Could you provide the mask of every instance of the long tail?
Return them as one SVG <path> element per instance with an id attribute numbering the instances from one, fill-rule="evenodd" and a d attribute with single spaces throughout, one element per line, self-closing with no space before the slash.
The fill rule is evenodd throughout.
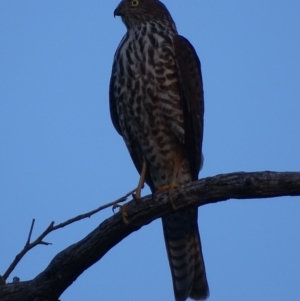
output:
<path id="1" fill-rule="evenodd" d="M 176 301 L 184 301 L 189 297 L 196 300 L 203 300 L 207 298 L 209 294 L 209 290 L 206 275 L 197 220 L 198 210 L 193 208 L 166 216 L 162 218 L 163 229 L 168 256 L 173 282 L 174 293 Z"/>

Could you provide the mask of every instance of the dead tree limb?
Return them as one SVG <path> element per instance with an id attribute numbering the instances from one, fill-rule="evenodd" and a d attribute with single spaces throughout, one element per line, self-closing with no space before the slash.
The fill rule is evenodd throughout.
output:
<path id="1" fill-rule="evenodd" d="M 95 209 L 86 213 L 79 215 L 59 224 L 55 225 L 53 220 L 49 225 L 39 237 L 32 242 L 31 243 L 31 239 L 33 228 L 35 223 L 35 219 L 33 219 L 31 225 L 28 237 L 24 247 L 23 248 L 20 253 L 17 254 L 15 258 L 1 278 L 5 282 L 8 278 L 11 273 L 27 252 L 38 245 L 49 245 L 52 243 L 45 242 L 43 239 L 50 233 L 54 231 L 67 226 L 71 224 L 79 221 L 83 219 L 88 218 L 102 210 L 125 201 L 128 197 L 132 195 L 136 190 L 135 188 L 122 197 L 114 201 L 110 202 Z"/>
<path id="2" fill-rule="evenodd" d="M 124 225 L 120 212 L 102 222 L 97 228 L 80 241 L 70 246 L 56 255 L 45 270 L 30 281 L 11 283 L 0 286 L 0 301 L 36 301 L 40 300 L 57 301 L 59 297 L 83 272 L 100 259 L 113 247 L 123 239 L 133 232 L 148 224 L 154 220 L 173 211 L 172 206 L 168 199 L 168 193 L 159 193 L 155 195 L 142 198 L 139 202 L 130 201 L 127 210 L 129 225 Z M 249 173 L 241 172 L 219 175 L 202 179 L 184 186 L 173 193 L 174 203 L 179 210 L 193 206 L 198 206 L 233 199 L 246 199 L 267 198 L 283 196 L 300 196 L 300 172 L 274 172 L 266 171 Z"/>

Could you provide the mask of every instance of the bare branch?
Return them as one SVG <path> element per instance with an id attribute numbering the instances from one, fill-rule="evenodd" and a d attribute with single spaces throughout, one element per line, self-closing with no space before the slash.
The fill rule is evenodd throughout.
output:
<path id="1" fill-rule="evenodd" d="M 57 225 L 53 227 L 51 231 L 58 230 L 56 229 L 62 228 L 77 221 L 87 218 L 89 218 L 93 215 L 97 213 L 102 210 L 112 206 L 118 203 L 123 202 L 136 191 L 136 188 L 132 190 L 125 195 L 121 197 L 114 201 L 108 203 L 99 207 L 98 208 L 84 214 L 79 215 L 75 217 Z"/>
<path id="2" fill-rule="evenodd" d="M 31 225 L 27 241 L 26 240 L 25 246 L 29 245 L 31 238 L 32 233 L 35 221 L 35 219 L 33 219 Z"/>
<path id="3" fill-rule="evenodd" d="M 136 188 L 116 200 L 101 206 L 95 209 L 84 214 L 79 215 L 66 221 L 54 226 L 55 222 L 53 220 L 50 224 L 42 234 L 34 241 L 30 243 L 31 238 L 33 229 L 35 223 L 35 219 L 33 219 L 31 225 L 29 233 L 28 238 L 22 251 L 18 254 L 16 256 L 14 260 L 10 265 L 2 277 L 5 282 L 11 273 L 27 252 L 33 248 L 38 245 L 52 245 L 49 243 L 42 240 L 51 232 L 64 227 L 73 223 L 79 221 L 83 219 L 88 218 L 102 210 L 112 206 L 118 203 L 123 202 L 136 191 Z"/>
<path id="4" fill-rule="evenodd" d="M 141 198 L 139 202 L 134 201 L 128 202 L 127 212 L 129 224 L 125 225 L 122 220 L 121 214 L 117 213 L 104 221 L 93 231 L 80 241 L 70 246 L 55 256 L 46 269 L 31 281 L 14 283 L 0 286 L 0 301 L 15 300 L 32 301 L 38 296 L 50 301 L 57 300 L 66 288 L 81 274 L 92 265 L 103 257 L 110 249 L 127 236 L 156 219 L 174 211 L 167 192 Z M 245 199 L 266 198 L 284 196 L 300 196 L 300 172 L 271 172 L 267 171 L 247 173 L 241 172 L 214 176 L 199 180 L 184 186 L 172 194 L 173 200 L 178 210 L 233 199 Z"/>

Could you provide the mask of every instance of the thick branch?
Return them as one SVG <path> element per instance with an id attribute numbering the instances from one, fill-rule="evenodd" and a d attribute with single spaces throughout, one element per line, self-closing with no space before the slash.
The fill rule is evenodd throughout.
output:
<path id="1" fill-rule="evenodd" d="M 172 206 L 168 199 L 168 193 L 160 193 L 154 196 L 146 196 L 138 202 L 130 201 L 127 210 L 129 225 L 123 223 L 120 212 L 102 222 L 99 226 L 82 240 L 64 250 L 55 256 L 46 269 L 31 281 L 14 283 L 0 286 L 0 299 L 4 301 L 13 301 L 18 300 L 31 301 L 38 297 L 42 300 L 57 300 L 66 288 L 81 274 L 92 265 L 103 257 L 105 253 L 127 236 L 143 226 L 164 215 L 172 212 Z M 250 173 L 238 172 L 210 177 L 188 184 L 179 190 L 175 190 L 173 194 L 174 202 L 179 211 L 192 206 L 197 206 L 231 199 L 242 199 L 265 198 L 284 196 L 300 196 L 300 172 L 256 172 Z"/>

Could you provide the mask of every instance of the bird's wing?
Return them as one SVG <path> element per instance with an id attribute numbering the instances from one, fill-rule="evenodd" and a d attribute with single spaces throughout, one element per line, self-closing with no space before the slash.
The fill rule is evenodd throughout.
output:
<path id="1" fill-rule="evenodd" d="M 122 136 L 124 136 L 122 134 L 121 127 L 119 122 L 119 118 L 117 110 L 117 101 L 115 96 L 116 80 L 116 73 L 115 69 L 116 67 L 116 63 L 114 63 L 112 68 L 112 72 L 110 80 L 109 91 L 109 98 L 110 114 L 112 122 L 117 132 Z"/>
<path id="2" fill-rule="evenodd" d="M 204 105 L 204 95 L 200 61 L 194 48 L 187 39 L 179 35 L 176 35 L 173 42 L 175 53 L 175 58 L 178 71 L 180 90 L 183 108 L 185 135 L 185 149 L 187 150 L 192 174 L 192 180 L 198 179 L 198 174 L 200 170 L 202 162 L 202 151 L 203 129 Z"/>

